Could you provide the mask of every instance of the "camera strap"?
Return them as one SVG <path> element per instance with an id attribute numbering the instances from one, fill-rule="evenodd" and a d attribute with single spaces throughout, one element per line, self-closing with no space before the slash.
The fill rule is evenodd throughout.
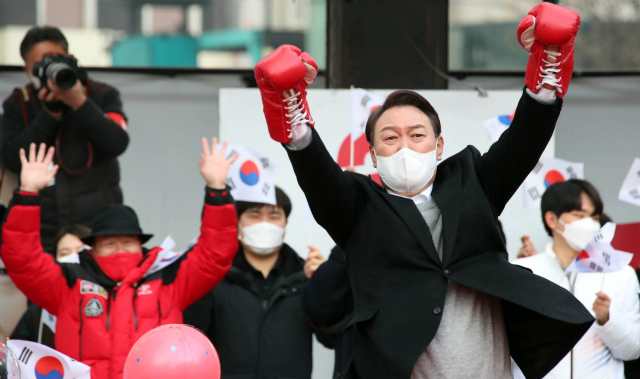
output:
<path id="1" fill-rule="evenodd" d="M 87 146 L 89 156 L 85 167 L 79 170 L 75 171 L 72 170 L 67 167 L 62 160 L 61 153 L 61 147 L 62 129 L 57 133 L 55 144 L 56 150 L 56 154 L 60 168 L 68 174 L 74 176 L 81 175 L 85 173 L 92 167 L 94 159 L 94 152 L 93 145 L 84 131 L 83 132 L 83 137 Z M 29 122 L 27 108 L 27 104 L 32 104 L 34 102 L 30 100 L 34 98 L 33 93 L 30 87 L 28 86 L 19 88 L 19 94 L 22 108 L 25 127 L 28 126 Z M 90 81 L 87 81 L 84 85 L 86 98 L 90 98 Z M 3 168 L 0 174 L 0 189 L 1 189 L 5 171 Z"/>
<path id="2" fill-rule="evenodd" d="M 27 103 L 32 103 L 31 100 L 33 98 L 33 94 L 30 87 L 28 86 L 26 87 L 21 87 L 18 92 L 20 97 L 23 115 L 23 117 L 25 128 L 29 123 L 27 109 Z"/>

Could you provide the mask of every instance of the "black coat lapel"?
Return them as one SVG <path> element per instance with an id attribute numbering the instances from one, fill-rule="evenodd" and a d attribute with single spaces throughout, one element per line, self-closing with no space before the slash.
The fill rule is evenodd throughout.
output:
<path id="1" fill-rule="evenodd" d="M 459 165 L 455 165 L 452 171 L 449 166 L 439 167 L 437 173 L 432 196 L 442 214 L 443 234 L 443 263 L 446 264 L 451 258 L 452 251 L 456 238 L 460 218 L 462 195 L 461 171 Z"/>
<path id="2" fill-rule="evenodd" d="M 381 187 L 372 181 L 373 184 L 380 193 L 383 198 L 387 201 L 404 222 L 408 228 L 414 235 L 428 255 L 437 263 L 440 264 L 440 259 L 434 246 L 431 234 L 425 221 L 416 205 L 412 200 L 389 194 Z"/>

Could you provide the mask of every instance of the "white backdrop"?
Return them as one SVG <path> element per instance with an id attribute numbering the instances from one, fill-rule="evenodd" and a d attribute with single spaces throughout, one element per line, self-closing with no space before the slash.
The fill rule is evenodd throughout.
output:
<path id="1" fill-rule="evenodd" d="M 264 153 L 278 164 L 274 174 L 275 182 L 290 196 L 293 206 L 286 232 L 286 242 L 304 258 L 307 254 L 307 244 L 316 245 L 327 257 L 334 244 L 323 228 L 313 221 L 309 221 L 305 197 L 298 185 L 284 148 L 270 138 L 262 110 L 261 98 L 257 89 L 223 89 L 219 93 L 220 107 L 219 138 L 232 144 L 245 145 Z M 430 101 L 439 114 L 445 143 L 444 152 L 445 159 L 471 144 L 483 152 L 488 150 L 490 142 L 482 124 L 485 120 L 499 115 L 513 113 L 522 91 L 492 91 L 488 97 L 482 98 L 472 91 L 450 91 L 418 91 Z M 318 90 L 309 90 L 308 99 L 315 125 L 329 151 L 336 160 L 341 144 L 350 132 L 350 90 Z M 539 208 L 523 208 L 521 188 L 509 202 L 500 218 L 503 224 L 511 258 L 515 257 L 520 246 L 520 235 L 529 234 L 535 246 L 542 248 L 548 239 L 542 226 Z M 316 341 L 314 345 L 314 364 L 313 379 L 327 379 L 331 377 L 333 368 L 333 352 L 324 348 Z M 370 157 L 365 157 L 366 165 L 357 169 L 363 173 L 375 172 Z M 543 155 L 554 157 L 555 136 Z M 381 96 L 387 96 L 392 90 L 371 91 Z"/>

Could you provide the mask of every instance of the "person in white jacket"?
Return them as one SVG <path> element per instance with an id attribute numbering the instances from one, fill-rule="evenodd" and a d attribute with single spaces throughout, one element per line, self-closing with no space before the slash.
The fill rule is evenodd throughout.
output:
<path id="1" fill-rule="evenodd" d="M 640 286 L 634 270 L 628 266 L 618 272 L 604 273 L 565 273 L 565 269 L 575 260 L 581 250 L 598 231 L 600 227 L 599 218 L 603 211 L 603 203 L 597 190 L 588 181 L 572 179 L 568 181 L 551 185 L 545 192 L 542 198 L 541 207 L 544 226 L 548 233 L 553 239 L 542 253 L 513 261 L 513 263 L 530 269 L 535 273 L 569 290 L 596 317 L 596 322 L 572 350 L 545 378 L 550 379 L 625 379 L 623 361 L 637 359 L 640 355 Z M 525 378 L 513 361 L 512 366 L 514 378 Z"/>

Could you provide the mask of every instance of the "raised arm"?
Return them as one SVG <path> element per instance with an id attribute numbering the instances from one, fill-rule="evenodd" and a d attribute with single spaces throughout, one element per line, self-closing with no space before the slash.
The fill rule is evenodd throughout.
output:
<path id="1" fill-rule="evenodd" d="M 238 153 L 229 159 L 225 159 L 227 142 L 224 143 L 219 154 L 217 150 L 217 138 L 213 139 L 211 148 L 209 148 L 207 140 L 203 138 L 203 153 L 200 160 L 200 171 L 207 184 L 200 236 L 197 243 L 181 263 L 172 289 L 176 304 L 180 304 L 183 311 L 194 302 L 201 298 L 215 287 L 226 274 L 231 266 L 233 258 L 238 249 L 238 238 L 237 217 L 234 202 L 229 189 L 225 183 L 229 167 L 237 158 Z"/>
<path id="2" fill-rule="evenodd" d="M 530 53 L 525 79 L 526 87 L 517 108 L 512 124 L 483 156 L 476 160 L 476 169 L 486 195 L 498 214 L 502 212 L 505 205 L 538 162 L 552 135 L 562 106 L 561 98 L 566 94 L 572 74 L 574 40 L 580 25 L 580 17 L 576 12 L 550 3 L 541 3 L 532 9 L 518 27 L 518 39 L 521 44 Z"/>
<path id="3" fill-rule="evenodd" d="M 255 68 L 255 75 L 261 94 L 265 116 L 271 138 L 285 145 L 299 184 L 306 196 L 312 212 L 317 222 L 326 229 L 335 241 L 340 244 L 349 234 L 356 218 L 360 214 L 364 201 L 358 191 L 353 179 L 353 173 L 345 173 L 335 162 L 326 149 L 318 135 L 312 128 L 315 123 L 309 112 L 306 88 L 317 76 L 317 65 L 310 56 L 294 46 L 284 44 L 260 61 Z"/>
<path id="4" fill-rule="evenodd" d="M 23 148 L 19 151 L 22 165 L 21 176 L 21 188 L 13 197 L 2 232 L 2 245 L 0 249 L 0 255 L 11 278 L 16 285 L 32 302 L 48 311 L 54 315 L 58 315 L 58 309 L 63 293 L 68 287 L 60 266 L 56 263 L 51 255 L 44 253 L 40 240 L 40 209 L 38 192 L 44 188 L 52 179 L 58 169 L 56 164 L 49 172 L 47 169 L 53 158 L 55 148 L 51 147 L 46 153 L 46 145 L 42 143 L 36 155 L 36 144 L 31 144 L 28 159 Z"/>

